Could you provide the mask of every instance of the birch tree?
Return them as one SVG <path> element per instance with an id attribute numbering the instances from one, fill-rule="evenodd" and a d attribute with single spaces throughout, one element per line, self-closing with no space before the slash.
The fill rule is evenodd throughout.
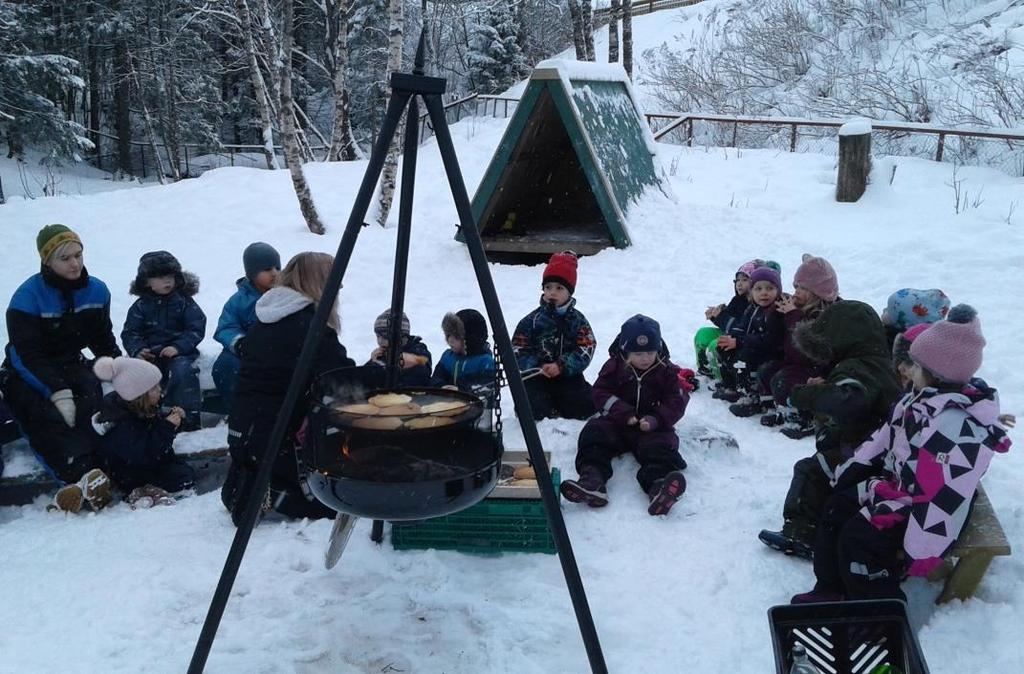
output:
<path id="1" fill-rule="evenodd" d="M 392 140 L 381 175 L 377 206 L 376 220 L 381 227 L 385 227 L 393 200 L 397 176 L 397 164 L 401 137 L 402 133 L 396 133 Z M 402 64 L 403 38 L 404 28 L 404 0 L 390 0 L 389 13 L 390 18 L 388 74 L 400 71 Z M 385 110 L 390 102 L 390 91 L 385 106 Z M 400 130 L 405 125 L 399 124 Z"/>
<path id="2" fill-rule="evenodd" d="M 334 98 L 334 114 L 328 161 L 350 161 L 356 159 L 356 146 L 352 131 L 349 110 L 349 95 L 347 75 L 348 63 L 348 42 L 349 16 L 352 6 L 352 0 L 338 0 L 334 4 L 335 18 L 334 25 L 336 32 L 332 50 L 333 72 L 332 83 Z"/>
<path id="3" fill-rule="evenodd" d="M 275 169 L 279 168 L 274 148 L 274 141 L 271 110 L 271 103 L 269 93 L 261 71 L 256 51 L 256 44 L 253 32 L 254 28 L 247 0 L 235 0 L 235 6 L 250 72 L 250 78 L 259 115 L 262 133 L 262 150 L 266 160 L 268 169 Z"/>
<path id="4" fill-rule="evenodd" d="M 285 155 L 292 181 L 302 214 L 310 231 L 316 234 L 325 234 L 325 229 L 318 214 L 307 182 L 304 175 L 296 130 L 295 116 L 293 112 L 292 83 L 292 50 L 294 29 L 293 0 L 283 0 L 282 7 L 283 18 L 280 55 L 278 61 L 281 100 L 280 105 L 280 117 Z"/>

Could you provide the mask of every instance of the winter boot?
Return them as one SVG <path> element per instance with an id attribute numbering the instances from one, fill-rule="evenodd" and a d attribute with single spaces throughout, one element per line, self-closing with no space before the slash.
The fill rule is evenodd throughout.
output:
<path id="1" fill-rule="evenodd" d="M 672 508 L 685 491 L 686 487 L 686 481 L 682 471 L 676 470 L 670 472 L 663 478 L 655 482 L 651 487 L 648 493 L 650 500 L 648 511 L 651 516 L 667 515 Z"/>
<path id="2" fill-rule="evenodd" d="M 748 395 L 728 407 L 730 412 L 736 416 L 744 418 L 761 414 L 771 407 L 773 399 L 771 396 L 764 396 Z"/>
<path id="3" fill-rule="evenodd" d="M 726 401 L 732 403 L 738 402 L 743 396 L 740 392 L 735 389 L 725 386 L 721 386 L 714 391 L 712 398 Z"/>
<path id="4" fill-rule="evenodd" d="M 784 424 L 789 416 L 797 414 L 796 410 L 791 407 L 783 405 L 776 405 L 760 418 L 761 425 L 769 427 L 775 427 Z"/>
<path id="5" fill-rule="evenodd" d="M 561 494 L 568 500 L 575 503 L 583 503 L 594 508 L 606 506 L 609 502 L 605 482 L 599 470 L 593 466 L 584 466 L 578 479 L 563 481 L 560 486 Z"/>
<path id="6" fill-rule="evenodd" d="M 93 511 L 99 511 L 109 504 L 112 499 L 112 486 L 110 481 L 106 474 L 100 469 L 92 469 L 85 473 L 78 483 L 82 491 L 85 501 L 89 503 L 90 507 Z"/>
<path id="7" fill-rule="evenodd" d="M 785 420 L 780 430 L 782 434 L 791 439 L 797 440 L 809 437 L 813 437 L 816 433 L 816 426 L 813 417 L 805 413 L 798 412 L 786 416 Z"/>
<path id="8" fill-rule="evenodd" d="M 759 540 L 766 545 L 785 554 L 809 560 L 813 560 L 813 547 L 789 535 L 784 531 L 778 531 L 762 530 L 758 536 Z"/>
<path id="9" fill-rule="evenodd" d="M 145 509 L 160 505 L 172 505 L 176 502 L 172 495 L 162 488 L 151 485 L 147 485 L 134 489 L 128 496 L 126 500 L 133 509 Z"/>
<path id="10" fill-rule="evenodd" d="M 69 513 L 78 513 L 82 508 L 84 501 L 82 489 L 77 483 L 71 483 L 63 486 L 57 491 L 51 504 L 47 506 L 47 511 L 61 511 Z"/>

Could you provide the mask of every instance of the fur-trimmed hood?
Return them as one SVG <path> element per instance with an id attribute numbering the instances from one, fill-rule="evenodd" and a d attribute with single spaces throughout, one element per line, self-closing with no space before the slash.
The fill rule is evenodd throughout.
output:
<path id="1" fill-rule="evenodd" d="M 873 308 L 863 302 L 848 300 L 839 300 L 824 310 L 816 319 L 799 323 L 792 331 L 792 340 L 795 347 L 813 361 L 823 364 L 834 364 L 840 361 L 853 358 L 878 357 L 889 359 L 889 351 L 880 318 Z"/>
<path id="2" fill-rule="evenodd" d="M 200 282 L 197 275 L 188 271 L 175 272 L 175 287 L 173 292 L 178 292 L 187 297 L 191 297 L 195 295 L 199 292 Z M 131 282 L 129 290 L 130 294 L 140 297 L 150 295 L 156 295 L 148 287 L 147 278 L 138 276 Z"/>

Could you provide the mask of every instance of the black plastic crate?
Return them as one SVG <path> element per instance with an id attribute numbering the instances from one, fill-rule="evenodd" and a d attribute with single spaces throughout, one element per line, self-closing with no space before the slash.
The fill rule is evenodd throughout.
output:
<path id="1" fill-rule="evenodd" d="M 861 601 L 774 606 L 768 610 L 777 674 L 787 674 L 792 664 L 792 648 L 797 641 L 804 646 L 811 661 L 823 674 L 873 674 L 883 665 L 889 665 L 893 674 L 928 674 L 929 670 L 916 637 L 908 622 L 906 603 L 898 600 L 869 600 Z"/>

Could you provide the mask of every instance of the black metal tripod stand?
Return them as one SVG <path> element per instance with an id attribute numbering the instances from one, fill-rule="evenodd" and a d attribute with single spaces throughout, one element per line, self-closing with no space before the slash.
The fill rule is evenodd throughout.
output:
<path id="1" fill-rule="evenodd" d="M 270 481 L 273 458 L 284 437 L 288 423 L 307 377 L 332 304 L 329 300 L 337 295 L 369 206 L 389 148 L 403 114 L 407 110 L 402 171 L 388 354 L 388 385 L 393 386 L 397 381 L 401 339 L 401 319 L 404 304 L 418 140 L 418 96 L 424 102 L 433 128 L 500 357 L 503 363 L 514 364 L 505 372 L 532 464 L 540 477 L 550 473 L 514 354 L 465 186 L 446 119 L 441 97 L 446 87 L 446 79 L 427 77 L 423 74 L 424 39 L 422 34 L 413 74 L 396 73 L 391 76 L 391 98 L 358 193 L 319 304 L 280 411 L 260 463 L 256 481 L 228 555 L 188 670 L 192 674 L 203 671 L 231 590 L 258 515 L 260 503 Z M 548 479 L 537 480 L 564 575 L 593 673 L 608 672 L 553 483 Z M 382 523 L 375 523 L 375 534 L 379 534 Z"/>

